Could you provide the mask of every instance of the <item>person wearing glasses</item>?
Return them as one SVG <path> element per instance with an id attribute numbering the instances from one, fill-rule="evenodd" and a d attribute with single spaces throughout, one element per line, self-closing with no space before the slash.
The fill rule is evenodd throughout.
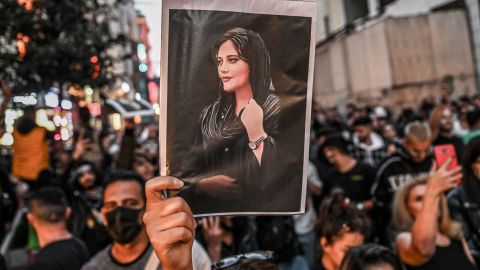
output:
<path id="1" fill-rule="evenodd" d="M 409 123 L 405 126 L 403 142 L 396 153 L 382 162 L 377 169 L 376 179 L 372 189 L 374 199 L 376 208 L 375 210 L 378 215 L 376 222 L 376 231 L 383 230 L 380 234 L 380 243 L 388 246 L 393 239 L 389 235 L 387 228 L 390 222 L 392 200 L 395 193 L 401 186 L 410 182 L 414 179 L 420 176 L 427 176 L 434 161 L 432 146 L 432 134 L 428 124 L 420 121 L 414 121 Z"/>

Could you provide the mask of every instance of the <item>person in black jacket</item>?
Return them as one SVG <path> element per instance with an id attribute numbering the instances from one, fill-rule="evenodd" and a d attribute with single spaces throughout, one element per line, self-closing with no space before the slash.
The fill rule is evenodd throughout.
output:
<path id="1" fill-rule="evenodd" d="M 36 232 L 41 249 L 35 256 L 30 270 L 45 269 L 59 270 L 64 269 L 80 269 L 83 264 L 88 260 L 89 256 L 88 250 L 83 242 L 71 234 L 67 229 L 67 220 L 71 214 L 71 210 L 68 206 L 65 196 L 59 188 L 49 187 L 40 189 L 32 193 L 28 198 L 29 211 L 27 215 L 27 219 Z"/>
<path id="2" fill-rule="evenodd" d="M 371 191 L 374 198 L 376 208 L 374 213 L 379 216 L 375 219 L 377 223 L 375 226 L 377 230 L 382 230 L 380 241 L 383 244 L 389 244 L 390 240 L 385 231 L 390 221 L 391 211 L 391 205 L 394 194 L 401 186 L 408 183 L 417 177 L 427 176 L 434 161 L 431 146 L 431 132 L 428 124 L 419 121 L 415 121 L 408 124 L 405 128 L 405 136 L 402 145 L 397 152 L 382 163 L 377 170 L 376 179 Z"/>
<path id="3" fill-rule="evenodd" d="M 453 190 L 448 196 L 448 202 L 452 217 L 461 223 L 465 238 L 470 249 L 478 265 L 480 265 L 480 181 L 480 136 L 477 136 L 467 145 L 463 165 L 463 177 L 462 184 Z"/>
<path id="4" fill-rule="evenodd" d="M 78 237 L 84 241 L 91 255 L 95 254 L 106 246 L 111 242 L 107 232 L 102 222 L 100 211 L 102 199 L 101 177 L 94 164 L 87 161 L 81 161 L 73 170 L 68 190 L 70 204 L 72 208 L 72 215 L 69 221 L 69 227 L 74 235 Z"/>

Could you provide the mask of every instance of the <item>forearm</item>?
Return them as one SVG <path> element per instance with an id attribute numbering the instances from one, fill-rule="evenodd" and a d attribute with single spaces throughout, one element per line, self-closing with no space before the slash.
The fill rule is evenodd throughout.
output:
<path id="1" fill-rule="evenodd" d="M 438 229 L 438 225 L 437 220 L 439 212 L 438 206 L 439 202 L 439 197 L 436 195 L 430 194 L 427 192 L 424 197 L 423 206 L 415 220 L 414 224 L 412 228 L 412 247 L 418 252 L 423 255 L 431 255 L 435 251 L 436 241 L 436 237 Z"/>
<path id="2" fill-rule="evenodd" d="M 254 156 L 255 154 L 256 159 L 261 167 L 261 164 L 262 166 L 261 162 L 263 154 L 264 148 L 264 143 L 262 142 L 257 149 L 253 150 L 252 149 Z"/>
<path id="3" fill-rule="evenodd" d="M 207 251 L 209 255 L 212 262 L 216 262 L 220 260 L 221 258 L 221 252 L 222 244 L 220 243 L 215 243 L 213 244 L 208 244 Z"/>

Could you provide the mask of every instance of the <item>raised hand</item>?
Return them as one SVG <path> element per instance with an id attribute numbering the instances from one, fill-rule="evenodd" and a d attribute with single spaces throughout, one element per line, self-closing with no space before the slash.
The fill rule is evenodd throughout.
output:
<path id="1" fill-rule="evenodd" d="M 245 107 L 241 116 L 241 120 L 243 124 L 247 131 L 248 136 L 250 141 L 255 141 L 261 138 L 265 133 L 263 125 L 263 116 L 264 116 L 262 108 L 261 108 L 252 97 L 249 102 L 246 107 Z"/>
<path id="2" fill-rule="evenodd" d="M 436 164 L 433 164 L 427 182 L 427 192 L 431 192 L 432 195 L 438 196 L 451 189 L 458 185 L 457 180 L 462 178 L 461 167 L 459 166 L 451 170 L 448 170 L 448 167 L 452 160 L 450 157 L 438 170 Z"/>
<path id="3" fill-rule="evenodd" d="M 217 261 L 221 259 L 221 255 L 222 241 L 225 233 L 220 224 L 221 217 L 205 217 L 199 222 L 202 226 L 202 234 L 205 241 L 207 245 L 207 250 L 212 261 Z"/>
<path id="4" fill-rule="evenodd" d="M 196 224 L 189 206 L 181 197 L 174 197 L 166 199 L 161 195 L 161 191 L 172 189 L 178 189 L 183 186 L 183 182 L 173 177 L 157 177 L 146 182 L 146 196 L 147 200 L 146 209 L 143 219 L 151 244 L 162 265 L 162 269 L 167 270 L 189 270 L 193 269 L 192 262 L 192 249 L 195 233 L 195 228 Z"/>

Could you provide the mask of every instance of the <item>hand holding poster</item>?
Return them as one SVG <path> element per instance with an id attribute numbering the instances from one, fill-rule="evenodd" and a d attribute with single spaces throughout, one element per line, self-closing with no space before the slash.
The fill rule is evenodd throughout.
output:
<path id="1" fill-rule="evenodd" d="M 162 175 L 170 174 L 185 182 L 185 187 L 177 194 L 185 199 L 196 216 L 236 214 L 289 214 L 303 212 L 305 199 L 313 71 L 316 2 L 276 0 L 163 0 L 161 95 L 161 113 L 160 125 L 161 165 Z"/>

